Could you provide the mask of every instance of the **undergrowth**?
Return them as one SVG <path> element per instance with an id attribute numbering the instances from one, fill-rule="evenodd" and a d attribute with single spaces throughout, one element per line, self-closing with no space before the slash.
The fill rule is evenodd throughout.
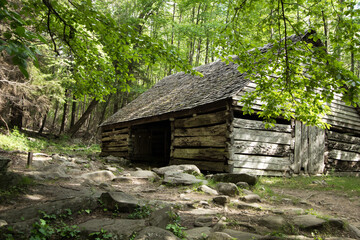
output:
<path id="1" fill-rule="evenodd" d="M 27 136 L 29 135 L 16 129 L 14 129 L 8 134 L 4 134 L 0 133 L 0 149 L 8 151 L 14 151 L 16 150 L 30 152 L 28 151 L 37 152 L 43 152 L 48 154 L 59 153 L 68 154 L 72 154 L 75 152 L 79 155 L 86 155 L 95 153 L 100 152 L 100 147 L 98 144 L 84 143 L 83 142 L 69 137 L 65 135 L 60 137 L 56 139 L 50 139 L 43 137 L 37 136 L 36 138 Z"/>

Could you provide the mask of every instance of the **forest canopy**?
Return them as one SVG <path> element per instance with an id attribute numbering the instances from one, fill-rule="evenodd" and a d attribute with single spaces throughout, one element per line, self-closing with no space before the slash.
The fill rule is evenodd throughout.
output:
<path id="1" fill-rule="evenodd" d="M 306 1 L 266 0 L 259 1 L 243 0 L 177 0 L 173 1 L 147 0 L 59 0 L 0 0 L 0 46 L 1 58 L 0 79 L 0 122 L 6 127 L 25 127 L 35 129 L 41 132 L 45 129 L 62 134 L 66 132 L 73 135 L 80 130 L 92 136 L 99 123 L 164 77 L 181 70 L 194 74 L 193 67 L 212 62 L 219 58 L 225 61 L 234 61 L 239 64 L 239 71 L 247 73 L 247 77 L 257 84 L 257 88 L 244 99 L 246 113 L 254 113 L 250 106 L 256 101 L 261 101 L 263 111 L 257 113 L 269 123 L 273 123 L 277 117 L 296 118 L 308 124 L 326 127 L 320 117 L 330 111 L 326 103 L 330 103 L 338 94 L 342 94 L 344 101 L 357 107 L 359 103 L 359 74 L 360 70 L 359 55 L 359 5 L 353 0 L 310 0 Z M 292 35 L 306 36 L 307 41 L 293 41 Z M 238 55 L 235 59 L 228 56 Z"/>

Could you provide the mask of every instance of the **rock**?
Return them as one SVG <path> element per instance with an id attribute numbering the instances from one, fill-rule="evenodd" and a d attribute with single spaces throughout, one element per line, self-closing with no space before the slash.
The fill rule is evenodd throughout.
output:
<path id="1" fill-rule="evenodd" d="M 209 206 L 209 203 L 206 201 L 203 200 L 198 203 L 201 205 L 207 207 Z"/>
<path id="2" fill-rule="evenodd" d="M 223 217 L 214 225 L 213 230 L 214 232 L 218 232 L 224 230 L 226 227 L 226 217 Z"/>
<path id="3" fill-rule="evenodd" d="M 198 189 L 205 193 L 209 195 L 218 195 L 218 192 L 216 190 L 211 188 L 206 185 L 201 185 Z"/>
<path id="4" fill-rule="evenodd" d="M 195 228 L 188 230 L 185 231 L 186 235 L 188 240 L 202 240 L 204 239 L 211 234 L 211 230 L 213 230 L 209 227 L 197 227 L 199 228 Z"/>
<path id="5" fill-rule="evenodd" d="M 270 229 L 276 229 L 274 230 L 281 229 L 285 224 L 286 226 L 286 220 L 282 217 L 277 215 L 273 216 L 271 215 L 267 215 L 269 216 L 266 216 L 261 219 L 260 218 L 259 224 L 264 226 Z"/>
<path id="6" fill-rule="evenodd" d="M 283 210 L 286 214 L 295 215 L 300 215 L 305 213 L 305 210 L 301 208 L 286 208 L 288 209 L 283 209 Z"/>
<path id="7" fill-rule="evenodd" d="M 167 206 L 163 208 L 162 208 L 151 213 L 149 220 L 150 225 L 153 226 L 165 229 L 168 224 L 172 222 L 172 219 L 170 215 L 173 210 L 171 206 Z"/>
<path id="8" fill-rule="evenodd" d="M 187 212 L 190 214 L 193 215 L 215 215 L 220 212 L 219 211 L 212 209 L 196 208 L 198 209 L 193 209 Z"/>
<path id="9" fill-rule="evenodd" d="M 261 199 L 259 195 L 255 194 L 248 194 L 250 195 L 246 195 L 242 197 L 241 198 L 242 201 L 253 203 L 256 202 L 261 202 Z"/>
<path id="10" fill-rule="evenodd" d="M 131 213 L 137 208 L 140 206 L 144 205 L 143 201 L 123 192 L 107 192 L 101 194 L 100 199 L 101 203 L 107 208 L 113 210 L 117 210 L 118 212 L 127 213 Z"/>
<path id="11" fill-rule="evenodd" d="M 0 156 L 0 174 L 4 174 L 7 171 L 9 163 L 11 162 L 11 159 L 6 157 Z"/>
<path id="12" fill-rule="evenodd" d="M 260 235 L 239 231 L 234 230 L 230 229 L 224 229 L 223 232 L 231 236 L 233 240 L 234 238 L 237 239 L 251 239 L 251 240 L 255 239 L 259 239 L 263 236 Z"/>
<path id="13" fill-rule="evenodd" d="M 52 164 L 42 168 L 38 171 L 29 172 L 28 174 L 32 177 L 38 180 L 49 180 L 64 179 L 68 179 L 72 177 L 65 172 L 66 166 L 60 164 Z"/>
<path id="14" fill-rule="evenodd" d="M 242 189 L 242 193 L 247 194 L 245 195 L 253 194 L 253 192 L 247 189 Z"/>
<path id="15" fill-rule="evenodd" d="M 160 176 L 164 176 L 166 172 L 167 173 L 173 173 L 177 172 L 184 173 L 188 173 L 192 174 L 194 173 L 198 175 L 202 174 L 201 173 L 199 169 L 196 165 L 189 164 L 186 164 L 182 165 L 173 165 L 160 168 L 155 168 L 152 170 Z"/>
<path id="16" fill-rule="evenodd" d="M 230 197 L 225 195 L 219 195 L 221 196 L 217 196 L 213 198 L 213 202 L 220 205 L 224 206 L 228 203 L 230 203 Z"/>
<path id="17" fill-rule="evenodd" d="M 241 182 L 245 182 L 252 186 L 256 184 L 257 180 L 257 177 L 252 175 L 241 173 L 242 174 L 230 173 L 223 173 L 219 174 L 215 174 L 210 178 L 217 182 L 227 182 L 237 184 L 235 183 Z"/>
<path id="18" fill-rule="evenodd" d="M 115 238 L 113 235 L 112 239 L 130 239 L 131 235 L 135 232 L 139 232 L 147 226 L 145 220 L 118 219 L 102 218 L 96 218 L 98 219 L 93 219 L 78 225 L 79 229 L 81 230 L 82 234 L 87 236 L 91 233 L 98 232 L 102 229 L 116 236 Z"/>
<path id="19" fill-rule="evenodd" d="M 85 164 L 89 163 L 89 161 L 85 159 L 75 158 L 74 161 L 75 163 L 80 164 Z"/>
<path id="20" fill-rule="evenodd" d="M 130 161 L 124 158 L 121 158 L 110 155 L 111 156 L 107 156 L 105 159 L 107 163 L 115 163 L 121 166 L 128 166 L 130 163 Z"/>
<path id="21" fill-rule="evenodd" d="M 340 229 L 344 229 L 345 223 L 343 220 L 336 218 L 331 218 L 328 220 L 328 224 L 333 227 L 336 228 Z"/>
<path id="22" fill-rule="evenodd" d="M 99 171 L 92 172 L 88 173 L 85 173 L 80 176 L 80 178 L 90 180 L 96 182 L 102 182 L 111 181 L 117 177 L 110 171 L 106 170 L 101 170 Z"/>
<path id="23" fill-rule="evenodd" d="M 212 234 L 211 232 L 207 239 L 208 240 L 233 240 L 234 238 L 228 234 L 224 232 L 213 232 Z"/>
<path id="24" fill-rule="evenodd" d="M 55 161 L 62 161 L 60 162 L 68 161 L 68 158 L 64 156 L 62 156 L 58 154 L 54 154 L 53 156 L 52 154 L 52 159 Z"/>
<path id="25" fill-rule="evenodd" d="M 181 200 L 190 201 L 191 199 L 184 194 L 180 194 L 180 196 L 179 196 Z"/>
<path id="26" fill-rule="evenodd" d="M 237 208 L 242 209 L 246 209 L 261 210 L 261 206 L 259 204 L 255 203 L 247 203 L 242 201 L 238 201 L 237 204 Z"/>
<path id="27" fill-rule="evenodd" d="M 203 184 L 207 184 L 207 181 L 205 180 L 198 179 L 193 175 L 187 173 L 177 172 L 169 172 L 171 173 L 166 172 L 164 176 L 164 178 L 163 183 L 167 183 L 175 185 L 189 185 L 202 183 Z"/>
<path id="28" fill-rule="evenodd" d="M 282 200 L 280 200 L 284 203 L 288 204 L 292 204 L 293 200 L 292 202 L 292 199 L 288 198 L 282 198 Z"/>
<path id="29" fill-rule="evenodd" d="M 194 224 L 195 227 L 210 227 L 214 225 L 215 224 L 214 219 L 212 216 L 199 216 L 201 217 L 196 218 Z"/>
<path id="30" fill-rule="evenodd" d="M 134 171 L 130 172 L 130 175 L 134 177 L 147 178 L 147 179 L 152 181 L 156 181 L 160 180 L 160 178 L 155 172 L 146 170 L 137 170 L 139 171 Z"/>
<path id="31" fill-rule="evenodd" d="M 301 215 L 299 216 L 295 216 L 293 219 L 293 223 L 301 229 L 315 229 L 323 226 L 326 222 L 325 220 L 315 217 L 317 216 L 311 215 Z"/>
<path id="32" fill-rule="evenodd" d="M 221 182 L 216 185 L 217 190 L 220 194 L 230 196 L 235 196 L 239 194 L 239 191 L 237 187 L 234 183 L 225 183 Z"/>
<path id="33" fill-rule="evenodd" d="M 236 183 L 237 187 L 244 189 L 248 189 L 249 188 L 249 184 L 246 182 L 238 182 Z"/>
<path id="34" fill-rule="evenodd" d="M 171 232 L 158 227 L 150 226 L 151 227 L 147 227 L 140 231 L 135 238 L 135 240 L 158 240 L 162 239 L 171 240 L 181 240 Z"/>
<path id="35" fill-rule="evenodd" d="M 4 220 L 0 219 L 0 228 L 4 226 L 7 226 L 9 224 Z"/>
<path id="36" fill-rule="evenodd" d="M 360 230 L 355 226 L 351 224 L 350 223 L 347 227 L 348 231 L 350 232 L 351 236 L 355 238 L 360 239 Z"/>

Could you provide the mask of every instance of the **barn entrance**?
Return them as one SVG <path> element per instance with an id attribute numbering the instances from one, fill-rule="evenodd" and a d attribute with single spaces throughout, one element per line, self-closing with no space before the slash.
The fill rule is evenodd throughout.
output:
<path id="1" fill-rule="evenodd" d="M 151 166 L 165 166 L 169 164 L 170 156 L 170 142 L 171 138 L 170 123 L 169 121 L 164 121 L 160 122 L 152 123 L 140 125 L 136 125 L 131 128 L 131 143 L 130 158 L 132 162 L 137 163 L 145 163 Z"/>

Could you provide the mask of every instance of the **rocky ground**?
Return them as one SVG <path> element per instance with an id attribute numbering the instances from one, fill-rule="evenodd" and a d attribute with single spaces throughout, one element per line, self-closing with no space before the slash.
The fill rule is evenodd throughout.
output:
<path id="1" fill-rule="evenodd" d="M 340 196 L 334 192 L 300 191 L 293 189 L 273 189 L 277 196 L 262 194 L 258 195 L 252 192 L 257 179 L 252 176 L 242 175 L 220 174 L 201 176 L 200 171 L 193 165 L 172 166 L 154 169 L 130 166 L 124 159 L 113 157 L 104 158 L 35 154 L 31 168 L 26 168 L 26 155 L 19 153 L 2 153 L 12 159 L 7 175 L 1 175 L 0 186 L 3 190 L 0 200 L 0 239 L 75 239 L 74 235 L 82 239 L 205 239 L 360 239 L 360 197 Z M 4 197 L 7 190 L 12 191 L 21 184 L 20 195 Z M 322 182 L 313 184 L 327 184 Z"/>

